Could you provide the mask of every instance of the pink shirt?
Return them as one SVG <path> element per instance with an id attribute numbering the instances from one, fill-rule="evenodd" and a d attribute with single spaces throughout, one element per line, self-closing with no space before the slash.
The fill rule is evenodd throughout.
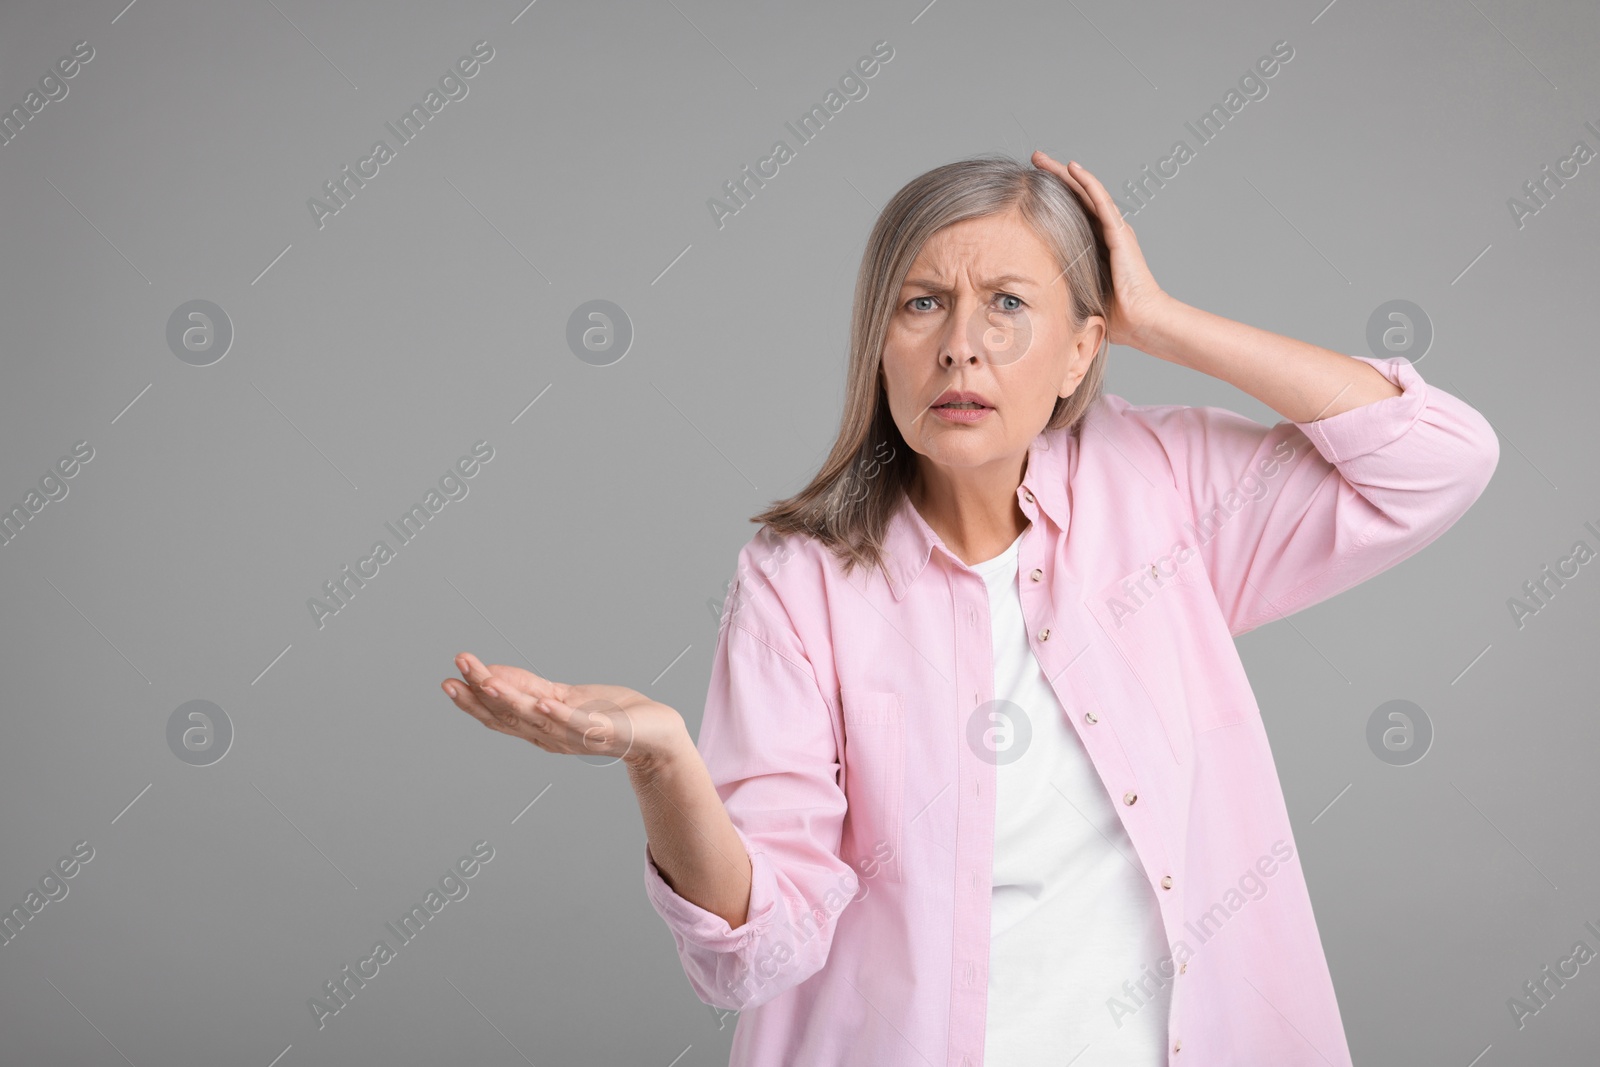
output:
<path id="1" fill-rule="evenodd" d="M 1423 380 L 1407 360 L 1360 357 L 1404 392 L 1309 424 L 1283 421 L 1269 428 L 1220 407 L 1132 404 L 1110 393 L 1091 409 L 1078 436 L 1050 430 L 1033 441 L 1016 501 L 1031 523 L 1020 544 L 1020 594 L 1032 649 L 1120 815 L 1159 907 L 1170 953 L 1138 975 L 1106 974 L 1105 1002 L 1083 1003 L 1083 1012 L 1130 1011 L 1168 984 L 1167 1063 L 1181 1067 L 1350 1067 L 1350 1054 L 1262 717 L 1232 638 L 1343 591 L 1411 556 L 1447 530 L 1483 492 L 1499 458 L 1497 435 L 1477 410 Z M 674 893 L 645 849 L 645 890 L 671 932 L 690 985 L 705 1004 L 740 1011 L 730 1065 L 981 1066 L 985 1041 L 996 769 L 977 738 L 995 694 L 988 593 L 983 577 L 951 554 L 904 495 L 886 539 L 888 574 L 858 569 L 847 579 L 830 553 L 810 537 L 777 537 L 764 527 L 743 547 L 723 615 L 697 747 L 752 861 L 749 917 L 739 929 Z"/>

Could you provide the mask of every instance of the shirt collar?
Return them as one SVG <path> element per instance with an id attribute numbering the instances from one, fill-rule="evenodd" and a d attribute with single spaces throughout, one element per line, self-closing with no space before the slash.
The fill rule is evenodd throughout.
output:
<path id="1" fill-rule="evenodd" d="M 1042 512 L 1063 533 L 1068 529 L 1069 513 L 1066 485 L 1068 450 L 1073 438 L 1065 428 L 1043 431 L 1031 442 L 1023 478 L 1016 490 L 1018 506 L 1035 523 Z M 884 562 L 892 593 L 897 602 L 904 599 L 911 585 L 922 572 L 936 547 L 955 558 L 915 508 L 907 494 L 901 489 L 900 504 L 890 519 L 884 540 Z"/>

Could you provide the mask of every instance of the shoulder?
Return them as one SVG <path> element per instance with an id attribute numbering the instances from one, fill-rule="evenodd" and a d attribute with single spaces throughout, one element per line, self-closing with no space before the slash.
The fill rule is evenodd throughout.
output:
<path id="1" fill-rule="evenodd" d="M 775 585 L 792 586 L 809 578 L 820 577 L 820 570 L 829 554 L 819 539 L 805 533 L 780 531 L 763 523 L 741 548 L 738 557 L 738 578 L 758 576 Z"/>
<path id="2" fill-rule="evenodd" d="M 811 630 L 817 620 L 826 616 L 827 588 L 831 574 L 839 567 L 836 558 L 817 538 L 803 533 L 781 532 L 764 523 L 739 550 L 735 574 L 729 588 L 729 604 L 725 619 L 776 646 L 790 646 L 797 636 Z"/>
<path id="3" fill-rule="evenodd" d="M 1261 433 L 1264 427 L 1240 413 L 1218 406 L 1178 404 L 1133 404 L 1122 396 L 1108 393 L 1103 395 L 1086 416 L 1087 429 L 1086 444 L 1099 436 L 1119 448 L 1132 449 L 1174 465 L 1191 450 L 1207 448 L 1207 441 L 1220 433 Z"/>
<path id="4" fill-rule="evenodd" d="M 1177 404 L 1135 404 L 1118 394 L 1106 393 L 1091 407 L 1086 419 L 1098 419 L 1101 428 L 1135 434 L 1150 434 L 1184 424 L 1196 409 L 1189 405 Z"/>
<path id="5" fill-rule="evenodd" d="M 1078 431 L 1080 446 L 1087 457 L 1121 463 L 1136 462 L 1142 468 L 1153 462 L 1166 467 L 1195 434 L 1197 409 L 1182 404 L 1134 404 L 1119 394 L 1105 393 L 1089 408 Z"/>

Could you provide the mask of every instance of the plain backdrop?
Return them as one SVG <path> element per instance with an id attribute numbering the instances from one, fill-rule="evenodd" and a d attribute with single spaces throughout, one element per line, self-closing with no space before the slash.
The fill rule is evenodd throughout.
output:
<path id="1" fill-rule="evenodd" d="M 1599 13 L 1591 3 L 972 3 L 351 3 L 117 1 L 0 7 L 0 108 L 38 108 L 0 150 L 5 254 L 0 259 L 0 507 L 57 492 L 0 551 L 4 732 L 0 737 L 0 908 L 18 907 L 79 841 L 94 853 L 0 952 L 0 1064 L 724 1064 L 735 1021 L 698 1003 L 643 889 L 644 832 L 623 770 L 545 754 L 469 720 L 438 689 L 460 649 L 566 680 L 625 683 L 676 707 L 698 728 L 722 600 L 753 513 L 806 484 L 837 432 L 854 273 L 878 208 L 929 167 L 986 151 L 1077 158 L 1113 190 L 1153 166 L 1281 40 L 1294 55 L 1131 219 L 1158 282 L 1185 303 L 1351 354 L 1405 355 L 1426 379 L 1475 405 L 1501 434 L 1499 470 L 1478 504 L 1433 546 L 1359 588 L 1239 638 L 1270 735 L 1354 1056 L 1358 1064 L 1573 1064 L 1592 1056 L 1600 1028 L 1600 963 L 1589 963 L 1520 1027 L 1507 1004 L 1600 926 L 1595 826 L 1600 563 L 1588 563 L 1520 624 L 1509 602 L 1582 543 L 1600 551 L 1593 318 L 1600 163 L 1586 163 L 1538 205 L 1523 188 L 1600 141 Z M 479 842 L 494 852 L 429 924 L 320 1029 L 309 1004 Z M 1278 415 L 1231 385 L 1119 346 L 1111 352 L 1107 389 L 1137 403 L 1221 404 L 1270 425 Z M 1367 746 L 1368 718 L 1397 698 L 1422 708 L 1434 731 L 1425 759 L 1396 767 Z M 882 40 L 894 54 L 807 144 L 787 130 Z M 481 40 L 493 54 L 408 144 L 388 131 Z M 1433 334 L 1426 351 L 1374 352 L 1368 323 L 1391 300 L 1414 303 Z M 708 203 L 782 138 L 794 157 L 720 225 Z M 319 620 L 307 604 L 383 539 L 396 551 L 343 607 Z M 204 765 L 168 733 L 176 712 L 193 700 L 216 707 L 192 744 L 231 730 L 224 757 Z M 334 215 L 307 205 L 382 140 L 396 151 Z M 191 300 L 222 312 L 232 340 L 210 365 L 168 341 L 173 315 L 203 351 L 223 326 L 187 318 Z M 602 300 L 628 349 L 598 358 L 567 338 Z M 403 547 L 387 529 L 444 480 L 458 493 Z M 47 104 L 39 83 L 83 40 L 94 52 Z M 493 456 L 457 482 L 446 475 L 480 441 Z M 82 441 L 94 454 L 57 483 L 46 476 Z"/>

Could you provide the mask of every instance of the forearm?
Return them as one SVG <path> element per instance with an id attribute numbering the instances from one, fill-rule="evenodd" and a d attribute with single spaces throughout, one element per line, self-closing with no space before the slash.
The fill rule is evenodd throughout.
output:
<path id="1" fill-rule="evenodd" d="M 1402 393 L 1400 389 L 1369 365 L 1338 352 L 1222 317 L 1168 297 L 1162 313 L 1152 317 L 1135 345 L 1143 352 L 1224 380 L 1268 405 L 1290 422 L 1311 422 Z"/>
<path id="2" fill-rule="evenodd" d="M 682 898 L 722 917 L 735 929 L 745 923 L 752 885 L 751 861 L 715 788 L 708 770 L 686 732 L 682 741 L 667 752 L 641 763 L 628 763 L 628 774 L 639 804 L 648 839 L 650 856 L 665 882 Z"/>

